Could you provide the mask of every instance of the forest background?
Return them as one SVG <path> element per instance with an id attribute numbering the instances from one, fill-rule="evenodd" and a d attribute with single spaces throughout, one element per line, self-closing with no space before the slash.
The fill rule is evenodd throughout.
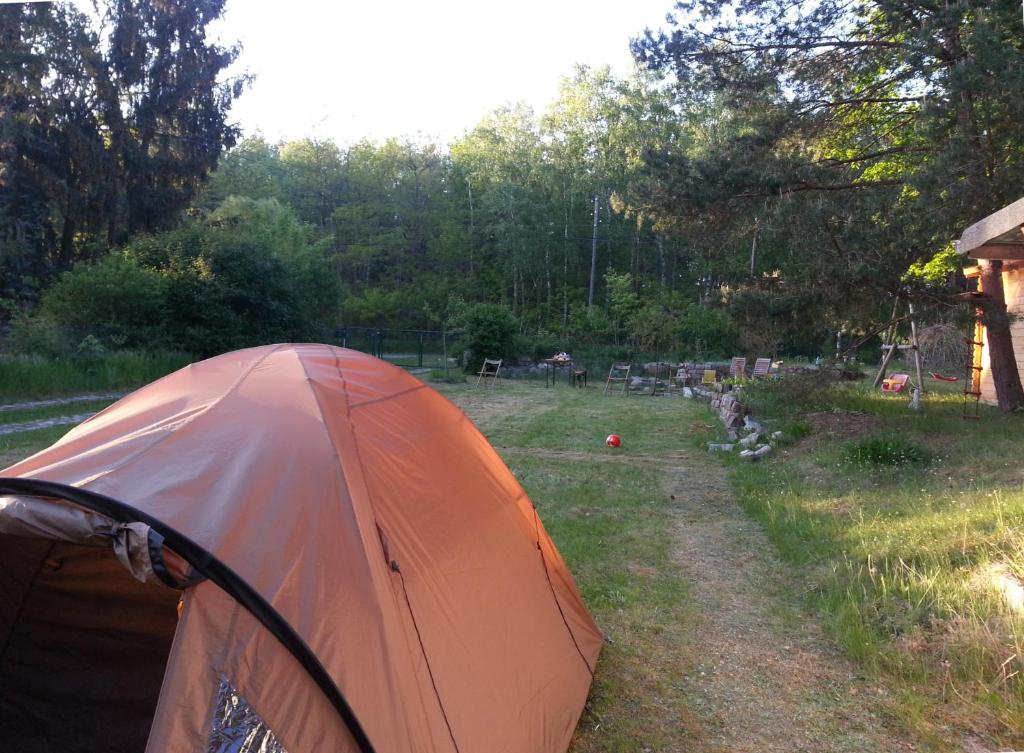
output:
<path id="1" fill-rule="evenodd" d="M 272 341 L 333 341 L 339 325 L 485 332 L 507 358 L 603 343 L 679 357 L 834 354 L 836 333 L 860 337 L 888 320 L 897 294 L 914 299 L 923 320 L 961 324 L 969 313 L 949 296 L 963 287 L 951 241 L 970 223 L 1020 197 L 1024 183 L 1024 31 L 1017 2 L 935 2 L 693 0 L 677 3 L 667 27 L 633 40 L 637 71 L 623 78 L 606 69 L 580 67 L 564 80 L 558 98 L 539 114 L 519 104 L 498 109 L 447 146 L 404 138 L 343 144 L 312 138 L 278 144 L 242 135 L 229 113 L 249 81 L 226 73 L 241 51 L 210 41 L 207 28 L 224 13 L 224 0 L 102 1 L 89 16 L 62 2 L 0 6 L 0 308 L 7 350 L 57 356 L 130 349 L 173 350 L 197 356 Z"/>

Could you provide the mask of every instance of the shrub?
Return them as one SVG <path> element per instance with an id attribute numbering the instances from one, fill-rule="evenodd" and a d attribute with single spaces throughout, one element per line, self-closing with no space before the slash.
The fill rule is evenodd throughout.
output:
<path id="1" fill-rule="evenodd" d="M 924 327 L 919 334 L 919 345 L 922 358 L 931 368 L 951 374 L 962 374 L 970 356 L 970 352 L 964 337 L 964 328 L 946 323 L 942 323 Z"/>
<path id="2" fill-rule="evenodd" d="M 819 372 L 798 373 L 753 381 L 744 387 L 744 398 L 753 413 L 760 416 L 786 416 L 819 408 L 828 402 L 829 395 L 834 383 L 828 376 Z"/>
<path id="3" fill-rule="evenodd" d="M 900 466 L 926 464 L 932 456 L 927 449 L 915 443 L 900 437 L 868 437 L 845 444 L 842 449 L 844 459 L 853 465 L 866 466 Z"/>
<path id="4" fill-rule="evenodd" d="M 708 357 L 727 357 L 735 354 L 739 345 L 739 331 L 735 323 L 727 313 L 721 310 L 701 305 L 692 305 L 685 310 L 679 319 L 678 334 L 682 344 L 682 353 L 687 356 Z"/>
<path id="5" fill-rule="evenodd" d="M 467 306 L 460 317 L 465 348 L 470 352 L 470 357 L 465 366 L 467 371 L 478 371 L 484 358 L 513 358 L 515 354 L 514 341 L 517 330 L 517 320 L 508 308 L 499 304 L 481 303 Z"/>
<path id="6" fill-rule="evenodd" d="M 193 220 L 174 230 L 134 239 L 127 248 L 90 264 L 78 263 L 43 295 L 38 320 L 19 323 L 11 337 L 19 349 L 58 355 L 110 349 L 166 347 L 203 356 L 269 342 L 322 340 L 328 337 L 337 312 L 338 283 L 322 245 L 308 242 L 308 229 L 276 201 L 231 197 L 205 220 Z"/>
<path id="7" fill-rule="evenodd" d="M 534 361 L 540 361 L 541 359 L 548 358 L 559 352 L 569 350 L 566 340 L 567 338 L 559 336 L 544 330 L 540 330 L 532 340 L 530 347 L 526 352 L 530 353 Z"/>
<path id="8" fill-rule="evenodd" d="M 91 264 L 79 263 L 63 275 L 42 297 L 40 312 L 44 319 L 63 328 L 84 333 L 87 337 L 92 329 L 128 347 L 150 347 L 161 338 L 167 311 L 167 286 L 165 280 L 157 273 L 120 254 L 112 254 Z M 83 338 L 72 336 L 74 347 Z"/>

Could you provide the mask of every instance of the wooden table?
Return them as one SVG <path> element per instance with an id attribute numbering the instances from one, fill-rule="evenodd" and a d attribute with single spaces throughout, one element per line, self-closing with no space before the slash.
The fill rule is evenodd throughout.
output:
<path id="1" fill-rule="evenodd" d="M 567 368 L 566 375 L 566 382 L 570 383 L 573 362 L 572 359 L 545 358 L 541 362 L 548 365 L 553 368 L 545 369 L 545 386 L 553 386 L 557 375 L 555 369 L 560 369 Z"/>

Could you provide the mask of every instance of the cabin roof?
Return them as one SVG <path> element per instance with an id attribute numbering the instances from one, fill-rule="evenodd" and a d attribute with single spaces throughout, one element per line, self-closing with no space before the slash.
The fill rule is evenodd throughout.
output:
<path id="1" fill-rule="evenodd" d="M 1024 259 L 1024 197 L 1014 202 L 968 227 L 963 233 L 960 239 L 955 242 L 957 253 L 976 259 Z"/>

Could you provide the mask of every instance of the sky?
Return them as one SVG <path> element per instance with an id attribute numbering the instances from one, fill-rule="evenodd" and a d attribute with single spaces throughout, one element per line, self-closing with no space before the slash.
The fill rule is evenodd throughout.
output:
<path id="1" fill-rule="evenodd" d="M 662 28 L 673 0 L 337 0 L 228 0 L 226 17 L 215 30 L 223 42 L 241 41 L 244 50 L 235 68 L 256 75 L 255 83 L 232 108 L 234 117 L 249 135 L 259 130 L 271 141 L 309 136 L 332 139 L 345 146 L 366 137 L 377 141 L 403 136 L 446 143 L 471 128 L 488 113 L 506 103 L 524 101 L 540 112 L 556 97 L 560 78 L 571 75 L 575 64 L 608 65 L 622 75 L 632 68 L 628 42 L 647 28 Z"/>

